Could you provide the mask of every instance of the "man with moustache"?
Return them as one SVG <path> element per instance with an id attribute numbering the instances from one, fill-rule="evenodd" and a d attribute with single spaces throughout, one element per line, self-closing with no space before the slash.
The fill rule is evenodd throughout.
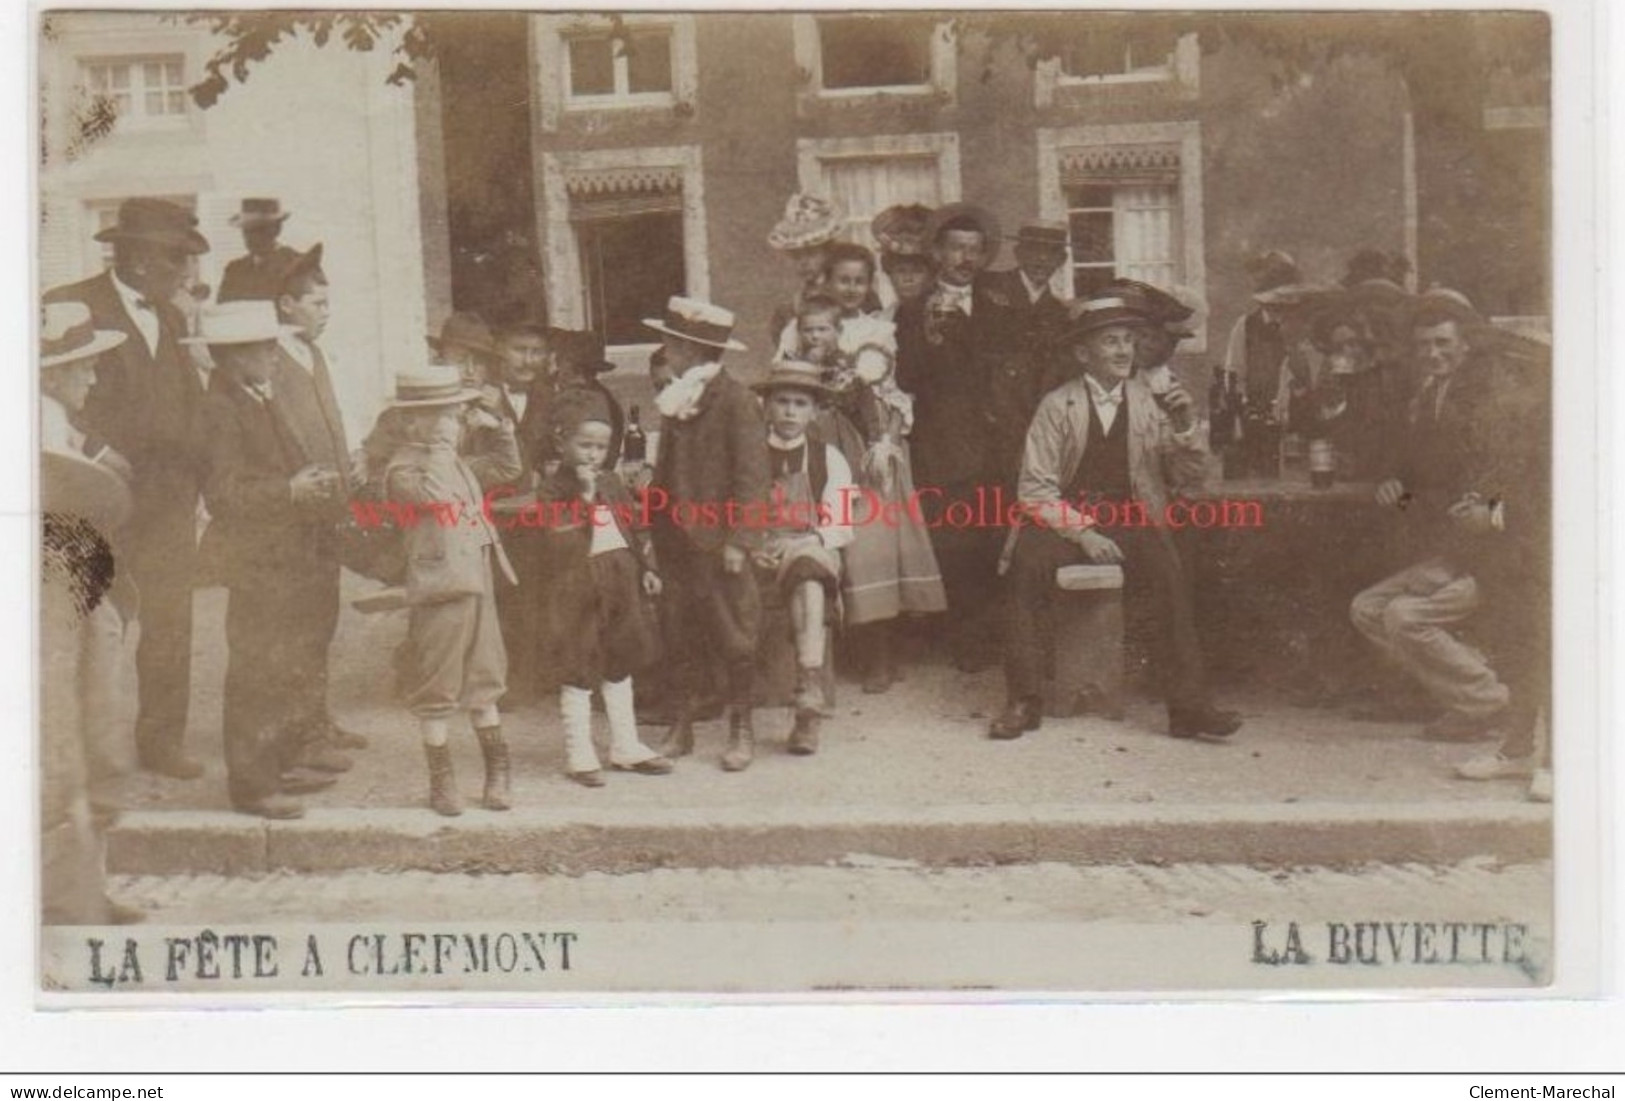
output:
<path id="1" fill-rule="evenodd" d="M 1238 715 L 1211 705 L 1195 622 L 1190 581 L 1162 519 L 1172 494 L 1201 484 L 1208 459 L 1191 396 L 1176 381 L 1158 398 L 1135 370 L 1137 335 L 1152 320 L 1114 295 L 1083 302 L 1064 340 L 1083 373 L 1044 396 L 1028 433 L 1019 485 L 1020 502 L 1033 522 L 1019 530 L 1012 563 L 1005 660 L 1007 707 L 989 726 L 990 738 L 1009 741 L 1041 726 L 1041 688 L 1054 633 L 1052 622 L 1056 569 L 1070 564 L 1122 565 L 1126 572 L 1145 574 L 1157 636 L 1154 658 L 1163 680 L 1170 735 L 1180 739 L 1226 738 L 1241 726 Z M 1122 517 L 1142 506 L 1152 523 L 1089 524 L 1083 502 L 1103 518 Z"/>

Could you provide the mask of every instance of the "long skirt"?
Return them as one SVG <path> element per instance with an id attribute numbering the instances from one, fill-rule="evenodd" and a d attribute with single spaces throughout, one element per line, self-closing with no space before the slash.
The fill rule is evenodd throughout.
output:
<path id="1" fill-rule="evenodd" d="M 900 615 L 943 612 L 948 608 L 942 577 L 927 529 L 918 521 L 910 507 L 915 491 L 905 444 L 902 457 L 893 459 L 891 493 L 864 484 L 853 505 L 854 539 L 844 550 L 845 571 L 843 578 L 844 625 L 851 627 L 891 619 Z"/>

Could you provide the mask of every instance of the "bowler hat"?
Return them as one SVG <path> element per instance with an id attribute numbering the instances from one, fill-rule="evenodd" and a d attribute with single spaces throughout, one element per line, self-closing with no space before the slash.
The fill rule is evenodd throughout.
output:
<path id="1" fill-rule="evenodd" d="M 935 209 L 927 226 L 927 240 L 934 245 L 943 232 L 952 228 L 969 228 L 982 233 L 990 251 L 995 250 L 1001 236 L 1000 225 L 996 217 L 984 207 L 969 202 L 954 202 Z"/>
<path id="2" fill-rule="evenodd" d="M 209 242 L 195 229 L 199 221 L 192 213 L 177 205 L 164 200 L 151 198 L 131 198 L 119 205 L 115 224 L 95 234 L 92 238 L 99 242 L 148 241 L 196 255 L 209 252 Z"/>
<path id="3" fill-rule="evenodd" d="M 768 234 L 768 243 L 773 249 L 788 250 L 815 246 L 830 242 L 838 236 L 844 224 L 844 214 L 840 207 L 831 200 L 797 191 L 787 202 L 784 215 Z"/>
<path id="4" fill-rule="evenodd" d="M 242 227 L 270 224 L 281 225 L 292 213 L 282 211 L 279 200 L 275 198 L 243 198 L 239 213 L 232 215 L 229 220 L 231 225 Z"/>
<path id="5" fill-rule="evenodd" d="M 545 331 L 559 369 L 580 374 L 603 373 L 615 370 L 616 364 L 606 359 L 604 339 L 595 331 L 550 328 Z"/>
<path id="6" fill-rule="evenodd" d="M 45 303 L 42 310 L 40 333 L 40 368 L 45 369 L 93 358 L 122 344 L 127 336 L 121 331 L 95 329 L 89 308 L 82 302 Z"/>
<path id="7" fill-rule="evenodd" d="M 398 372 L 395 377 L 396 388 L 394 397 L 388 404 L 388 408 L 427 408 L 461 404 L 482 399 L 482 391 L 465 385 L 458 369 L 453 366 L 432 364 L 419 366 Z"/>
<path id="8" fill-rule="evenodd" d="M 496 358 L 497 352 L 489 325 L 476 313 L 461 310 L 450 315 L 443 324 L 438 337 L 431 335 L 425 339 L 436 354 L 445 355 L 447 345 L 455 345 L 487 357 Z"/>
<path id="9" fill-rule="evenodd" d="M 795 389 L 805 391 L 820 397 L 830 397 L 836 392 L 823 381 L 822 370 L 817 366 L 803 361 L 788 360 L 773 364 L 767 377 L 753 384 L 751 389 L 766 396 L 779 389 Z"/>
<path id="10" fill-rule="evenodd" d="M 1484 318 L 1465 295 L 1452 289 L 1434 286 L 1416 297 L 1413 319 L 1430 314 L 1442 314 L 1455 321 L 1465 330 L 1478 330 L 1487 324 Z"/>
<path id="11" fill-rule="evenodd" d="M 737 319 L 731 311 L 701 300 L 673 295 L 668 301 L 665 317 L 661 319 L 644 319 L 642 324 L 655 331 L 685 339 L 702 345 L 736 351 L 745 351 L 747 346 L 731 337 Z"/>

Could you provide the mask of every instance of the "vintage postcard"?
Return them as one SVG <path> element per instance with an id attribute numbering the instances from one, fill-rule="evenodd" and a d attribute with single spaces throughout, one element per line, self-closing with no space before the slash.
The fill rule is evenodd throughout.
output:
<path id="1" fill-rule="evenodd" d="M 1553 684 L 1554 393 L 1593 390 L 1589 347 L 1554 356 L 1552 18 L 1542 11 L 169 11 L 50 9 L 38 12 L 39 998 L 50 1005 L 225 999 L 747 995 L 794 998 L 1466 991 L 1496 997 L 1547 990 L 1566 951 L 1554 924 L 1553 758 L 1595 736 Z"/>

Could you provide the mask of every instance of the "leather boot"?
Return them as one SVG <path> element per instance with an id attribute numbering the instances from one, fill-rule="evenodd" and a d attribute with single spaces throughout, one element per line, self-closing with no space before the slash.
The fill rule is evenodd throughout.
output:
<path id="1" fill-rule="evenodd" d="M 448 746 L 424 745 L 428 763 L 430 783 L 430 805 L 435 812 L 443 816 L 459 816 L 462 812 L 462 803 L 457 789 L 452 760 Z"/>
<path id="2" fill-rule="evenodd" d="M 693 723 L 695 719 L 696 706 L 692 699 L 685 697 L 681 704 L 676 718 L 656 751 L 659 755 L 669 759 L 673 759 L 692 754 L 694 747 Z"/>
<path id="3" fill-rule="evenodd" d="M 744 771 L 754 760 L 754 734 L 751 708 L 747 705 L 736 704 L 729 707 L 728 715 L 729 733 L 727 746 L 721 760 L 721 769 L 732 772 Z"/>
<path id="4" fill-rule="evenodd" d="M 482 801 L 484 807 L 491 810 L 507 810 L 511 808 L 510 793 L 510 764 L 507 746 L 500 725 L 486 728 L 476 728 L 475 732 L 478 739 L 485 765 L 485 783 Z"/>
<path id="5" fill-rule="evenodd" d="M 789 753 L 800 756 L 810 756 L 817 752 L 819 744 L 819 716 L 816 712 L 798 709 L 795 715 L 794 725 L 788 739 L 787 748 Z"/>

